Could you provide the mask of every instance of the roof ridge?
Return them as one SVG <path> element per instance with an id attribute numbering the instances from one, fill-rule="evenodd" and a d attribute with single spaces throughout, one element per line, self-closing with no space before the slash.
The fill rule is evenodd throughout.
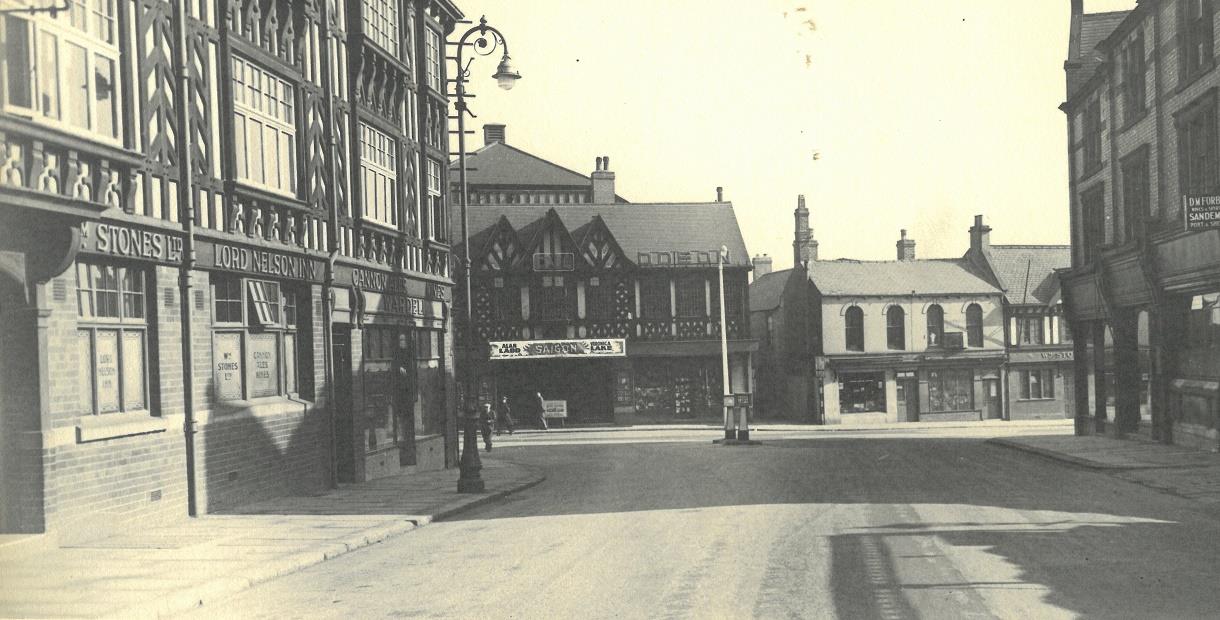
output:
<path id="1" fill-rule="evenodd" d="M 1125 15 L 1130 13 L 1135 9 L 1129 9 L 1127 10 L 1123 10 L 1107 11 L 1091 13 L 1081 13 L 1082 17 L 1098 17 L 1120 15 Z"/>
<path id="2" fill-rule="evenodd" d="M 1053 244 L 992 244 L 990 248 L 1008 248 L 1031 249 L 1071 249 L 1071 244 L 1065 244 L 1061 245 Z"/>

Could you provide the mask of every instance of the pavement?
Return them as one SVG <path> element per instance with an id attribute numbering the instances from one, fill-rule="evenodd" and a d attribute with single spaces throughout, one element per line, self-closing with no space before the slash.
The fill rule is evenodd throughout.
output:
<path id="1" fill-rule="evenodd" d="M 215 514 L 69 545 L 37 545 L 37 537 L 8 537 L 0 542 L 0 618 L 88 617 L 153 618 L 183 613 L 208 602 L 224 598 L 259 583 L 290 574 L 538 484 L 546 478 L 533 468 L 484 457 L 482 474 L 487 492 L 480 494 L 456 494 L 457 469 L 401 475 L 348 486 L 317 496 L 288 496 L 245 505 L 224 514 Z"/>
<path id="2" fill-rule="evenodd" d="M 1156 442 L 1140 436 L 1130 436 L 1122 439 L 1100 435 L 1077 436 L 1056 435 L 992 438 L 989 443 L 1009 447 L 1089 469 L 1103 471 L 1119 478 L 1177 496 L 1198 501 L 1209 506 L 1220 508 L 1220 454 Z"/>

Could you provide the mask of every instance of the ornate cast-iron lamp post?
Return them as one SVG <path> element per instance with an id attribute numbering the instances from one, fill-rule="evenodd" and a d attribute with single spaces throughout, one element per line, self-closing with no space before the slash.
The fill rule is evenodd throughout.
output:
<path id="1" fill-rule="evenodd" d="M 467 208 L 468 202 L 466 173 L 465 118 L 467 114 L 474 118 L 465 101 L 466 93 L 465 84 L 469 74 L 469 65 L 474 59 L 463 62 L 463 54 L 468 45 L 479 56 L 489 56 L 502 46 L 503 54 L 494 77 L 502 89 L 509 90 L 521 76 L 512 65 L 506 40 L 498 30 L 488 25 L 485 17 L 481 17 L 478 24 L 466 31 L 456 45 L 455 109 L 457 113 L 460 205 L 463 245 L 463 264 L 465 327 L 461 349 L 462 353 L 458 368 L 461 375 L 462 397 L 459 403 L 464 436 L 460 461 L 459 493 L 478 493 L 484 491 L 485 486 L 480 474 L 481 462 L 478 452 L 478 416 L 476 397 L 478 386 L 475 376 L 475 359 L 472 302 L 472 270 Z"/>

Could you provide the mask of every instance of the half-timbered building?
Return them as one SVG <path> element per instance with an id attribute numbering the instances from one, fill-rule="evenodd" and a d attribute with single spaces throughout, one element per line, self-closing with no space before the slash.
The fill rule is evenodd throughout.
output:
<path id="1" fill-rule="evenodd" d="M 0 466 L 0 532 L 48 532 L 64 538 L 217 510 L 264 497 L 452 463 L 456 445 L 452 402 L 452 346 L 447 320 L 451 283 L 445 187 L 448 152 L 445 39 L 462 15 L 448 0 L 71 0 L 65 10 L 3 10 L 0 82 Z"/>

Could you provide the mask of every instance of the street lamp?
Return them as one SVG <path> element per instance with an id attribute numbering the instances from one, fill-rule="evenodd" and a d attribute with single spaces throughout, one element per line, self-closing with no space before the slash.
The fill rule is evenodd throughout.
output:
<path id="1" fill-rule="evenodd" d="M 734 428 L 732 417 L 732 413 L 730 381 L 727 344 L 727 330 L 724 287 L 724 264 L 727 260 L 728 252 L 728 247 L 722 244 L 718 256 L 719 304 L 720 322 L 720 332 L 722 367 L 722 396 L 724 412 L 724 424 L 725 440 L 737 440 L 737 434 Z"/>
<path id="2" fill-rule="evenodd" d="M 463 440 L 458 487 L 458 493 L 478 493 L 484 491 L 485 486 L 480 474 L 482 465 L 479 457 L 477 436 L 478 428 L 477 412 L 471 400 L 478 386 L 474 379 L 474 348 L 470 246 L 467 209 L 468 203 L 465 137 L 465 117 L 468 113 L 474 119 L 465 101 L 465 83 L 469 76 L 469 65 L 474 59 L 464 62 L 463 54 L 468 45 L 480 56 L 489 56 L 499 47 L 503 48 L 502 58 L 493 77 L 501 89 L 510 90 L 521 76 L 512 65 L 505 38 L 498 30 L 488 25 L 485 17 L 481 17 L 478 24 L 467 30 L 458 41 L 456 53 L 455 108 L 457 112 L 460 200 L 463 246 L 463 273 L 465 296 L 465 336 L 462 345 L 462 360 L 458 367 L 462 374 L 463 396 L 460 403 L 463 427 Z"/>

